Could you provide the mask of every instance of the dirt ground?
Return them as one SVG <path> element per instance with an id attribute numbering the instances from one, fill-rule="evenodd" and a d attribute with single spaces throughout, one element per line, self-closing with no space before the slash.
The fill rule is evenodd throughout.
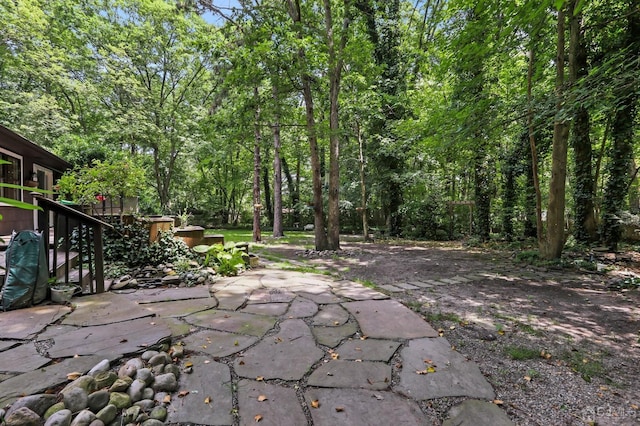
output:
<path id="1" fill-rule="evenodd" d="M 308 267 L 377 288 L 419 313 L 446 337 L 458 351 L 477 363 L 496 391 L 496 403 L 503 407 L 516 424 L 537 425 L 601 425 L 640 424 L 640 296 L 635 279 L 640 276 L 640 257 L 637 253 L 611 254 L 592 254 L 588 260 L 592 266 L 598 263 L 602 272 L 584 270 L 579 267 L 544 267 L 527 265 L 516 261 L 517 253 L 469 248 L 458 243 L 370 242 L 346 241 L 339 252 L 316 252 L 292 245 L 266 245 L 264 256 L 273 259 L 287 259 L 290 264 Z M 442 420 L 448 408 L 460 401 L 453 397 L 435 401 L 425 401 L 422 409 L 435 411 Z M 380 286 L 401 286 L 416 281 L 434 284 L 430 286 L 389 291 Z"/>

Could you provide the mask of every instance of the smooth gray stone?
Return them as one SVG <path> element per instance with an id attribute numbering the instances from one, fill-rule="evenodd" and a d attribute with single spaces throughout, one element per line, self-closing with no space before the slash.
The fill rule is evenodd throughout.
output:
<path id="1" fill-rule="evenodd" d="M 185 337 L 182 341 L 190 348 L 197 348 L 197 351 L 205 353 L 215 357 L 225 357 L 244 350 L 258 341 L 257 337 L 221 331 L 211 330 L 202 330 Z"/>
<path id="2" fill-rule="evenodd" d="M 170 356 L 165 352 L 160 352 L 154 356 L 150 359 L 149 358 L 148 364 L 151 366 L 161 365 L 165 365 L 171 363 L 172 361 Z"/>
<path id="3" fill-rule="evenodd" d="M 363 333 L 370 338 L 395 339 L 413 339 L 425 337 L 438 337 L 438 333 L 426 322 L 417 314 L 397 301 L 393 300 L 369 300 L 367 301 L 350 302 L 342 304 L 357 320 Z"/>
<path id="4" fill-rule="evenodd" d="M 261 337 L 275 325 L 276 319 L 275 317 L 238 312 L 223 311 L 218 309 L 216 310 L 208 310 L 185 317 L 186 322 L 193 325 L 234 333 L 243 334 L 252 336 Z"/>
<path id="5" fill-rule="evenodd" d="M 104 359 L 99 363 L 94 366 L 87 374 L 87 375 L 91 376 L 96 377 L 97 374 L 103 372 L 107 372 L 110 368 L 110 362 L 108 359 Z"/>
<path id="6" fill-rule="evenodd" d="M 151 388 L 148 387 L 143 390 L 142 397 L 143 400 L 148 399 L 154 399 L 155 391 Z"/>
<path id="7" fill-rule="evenodd" d="M 71 307 L 60 305 L 43 305 L 28 308 L 20 309 L 4 312 L 0 316 L 0 339 L 8 339 L 31 340 L 50 324 L 55 322 L 65 315 L 72 311 Z"/>
<path id="8" fill-rule="evenodd" d="M 65 410 L 64 402 L 62 401 L 61 401 L 54 404 L 45 412 L 44 416 L 43 416 L 45 420 L 57 412 Z"/>
<path id="9" fill-rule="evenodd" d="M 305 318 L 314 316 L 318 311 L 318 305 L 310 300 L 299 297 L 297 297 L 291 304 L 287 313 L 287 318 Z"/>
<path id="10" fill-rule="evenodd" d="M 323 357 L 324 352 L 317 347 L 308 325 L 301 319 L 284 320 L 280 325 L 280 330 L 278 334 L 264 339 L 256 345 L 245 352 L 244 357 L 238 358 L 234 361 L 234 369 L 240 377 L 251 378 L 261 376 L 267 379 L 298 380 L 302 378 L 316 362 Z"/>
<path id="11" fill-rule="evenodd" d="M 5 419 L 4 426 L 39 426 L 42 422 L 41 417 L 36 413 L 26 407 L 21 407 L 14 411 L 8 416 Z"/>
<path id="12" fill-rule="evenodd" d="M 90 426 L 105 426 L 105 424 L 102 420 L 98 419 L 94 419 L 89 425 Z"/>
<path id="13" fill-rule="evenodd" d="M 121 366 L 118 371 L 118 377 L 123 378 L 123 377 L 127 377 L 134 378 L 137 372 L 137 368 L 134 364 L 130 364 L 128 363 Z"/>
<path id="14" fill-rule="evenodd" d="M 176 379 L 179 379 L 179 377 L 181 373 L 180 369 L 176 364 L 170 363 L 172 364 L 166 364 L 164 367 L 163 371 L 166 375 L 166 373 L 171 373 L 175 375 Z"/>
<path id="15" fill-rule="evenodd" d="M 160 391 L 172 392 L 178 388 L 178 383 L 176 377 L 173 373 L 167 373 L 165 374 L 161 374 L 155 377 L 155 380 L 151 387 L 157 392 Z"/>
<path id="16" fill-rule="evenodd" d="M 147 350 L 141 355 L 141 359 L 148 362 L 151 358 L 159 353 L 158 351 L 152 350 Z"/>
<path id="17" fill-rule="evenodd" d="M 370 339 L 362 340 L 358 338 L 354 338 L 345 342 L 335 349 L 335 352 L 339 354 L 341 360 L 347 360 L 380 361 L 388 362 L 392 357 L 400 346 L 399 342 L 390 340 Z"/>
<path id="18" fill-rule="evenodd" d="M 23 373 L 38 369 L 38 368 L 51 362 L 50 359 L 39 354 L 36 347 L 31 341 L 3 352 L 0 358 L 0 371 L 13 372 L 18 372 Z"/>
<path id="19" fill-rule="evenodd" d="M 425 400 L 446 397 L 467 397 L 488 400 L 493 400 L 495 396 L 493 389 L 484 377 L 475 363 L 470 361 L 453 349 L 447 340 L 443 338 L 426 338 L 411 341 L 401 352 L 403 367 L 399 373 L 400 381 L 395 389 L 402 394 L 417 400 Z M 421 371 L 425 369 L 425 353 L 435 366 L 435 373 L 421 374 L 416 374 L 416 371 Z"/>
<path id="20" fill-rule="evenodd" d="M 402 397 L 394 393 L 385 391 L 374 391 L 362 389 L 333 389 L 320 388 L 316 389 L 309 389 L 305 394 L 305 400 L 310 407 L 312 401 L 319 401 L 319 407 L 310 409 L 314 426 L 332 426 L 341 425 L 358 426 L 381 425 L 422 426 L 429 424 L 425 415 L 421 411 L 417 403 L 410 399 Z"/>
<path id="21" fill-rule="evenodd" d="M 131 423 L 135 421 L 142 410 L 140 406 L 134 405 L 124 410 L 123 414 L 122 419 L 124 423 Z"/>
<path id="22" fill-rule="evenodd" d="M 337 326 L 345 324 L 349 320 L 349 315 L 347 311 L 338 304 L 331 304 L 327 305 L 321 305 L 318 312 L 313 318 L 313 325 L 320 326 Z"/>
<path id="23" fill-rule="evenodd" d="M 79 387 L 75 387 L 70 389 L 63 393 L 64 399 L 65 408 L 70 410 L 75 413 L 85 409 L 88 407 L 88 396 L 87 392 L 83 389 Z"/>
<path id="24" fill-rule="evenodd" d="M 286 425 L 306 425 L 307 423 L 305 415 L 298 400 L 294 389 L 258 381 L 242 379 L 238 384 L 238 400 L 241 426 L 256 425 L 254 415 L 260 413 L 262 417 L 261 423 L 274 426 Z M 262 402 L 258 400 L 259 395 L 263 395 L 268 398 Z"/>
<path id="25" fill-rule="evenodd" d="M 128 389 L 127 392 L 130 397 L 132 402 L 136 402 L 142 399 L 142 395 L 143 391 L 146 387 L 146 383 L 143 380 L 137 379 L 132 382 L 132 383 Z"/>
<path id="26" fill-rule="evenodd" d="M 118 294 L 111 292 L 89 295 L 79 298 L 74 298 L 75 309 L 68 315 L 64 319 L 61 324 L 66 325 L 73 325 L 80 326 L 87 329 L 96 326 L 119 323 L 127 324 L 132 320 L 150 316 L 153 314 L 140 308 L 136 303 L 132 301 L 125 295 Z M 122 336 L 127 334 L 123 332 Z"/>
<path id="27" fill-rule="evenodd" d="M 65 409 L 52 414 L 46 421 L 44 426 L 70 426 L 72 419 L 72 413 L 69 409 Z"/>
<path id="28" fill-rule="evenodd" d="M 290 306 L 286 303 L 252 303 L 254 304 L 249 304 L 244 308 L 240 311 L 242 312 L 254 314 L 274 316 L 279 316 L 285 313 Z"/>
<path id="29" fill-rule="evenodd" d="M 354 335 L 357 331 L 357 325 L 351 321 L 341 326 L 333 327 L 313 327 L 312 330 L 314 336 L 319 344 L 330 347 L 335 347 L 345 339 Z"/>
<path id="30" fill-rule="evenodd" d="M 206 423 L 213 425 L 230 425 L 234 423 L 232 397 L 231 375 L 229 367 L 224 364 L 212 361 L 209 357 L 199 356 L 191 356 L 190 360 L 193 364 L 193 374 L 182 374 L 180 380 L 180 389 L 187 389 L 191 392 L 176 403 L 171 404 L 166 422 L 170 424 L 187 424 L 191 423 L 202 424 L 203 419 L 207 419 Z M 211 397 L 211 404 L 204 404 L 205 397 Z"/>
<path id="31" fill-rule="evenodd" d="M 105 407 L 109 403 L 110 395 L 108 391 L 103 389 L 98 391 L 94 392 L 88 396 L 88 407 L 90 411 L 96 413 Z"/>
<path id="32" fill-rule="evenodd" d="M 443 422 L 443 426 L 513 426 L 514 424 L 504 411 L 494 404 L 490 402 L 475 400 L 467 400 L 451 408 L 448 414 L 449 418 Z"/>
<path id="33" fill-rule="evenodd" d="M 141 407 L 142 410 L 146 412 L 150 411 L 155 405 L 155 401 L 150 399 L 145 399 L 147 400 L 141 400 L 136 402 L 134 405 Z"/>
<path id="34" fill-rule="evenodd" d="M 362 362 L 333 360 L 318 367 L 308 378 L 308 382 L 309 386 L 340 388 L 360 388 L 376 390 L 382 390 L 386 389 L 390 386 L 391 378 L 391 367 L 385 363 L 379 362 L 372 362 L 366 361 Z"/>
<path id="35" fill-rule="evenodd" d="M 164 426 L 164 424 L 162 421 L 154 419 L 147 419 L 149 420 L 145 420 L 142 424 L 142 426 Z"/>
<path id="36" fill-rule="evenodd" d="M 48 394 L 38 394 L 36 395 L 26 396 L 18 400 L 9 408 L 4 417 L 8 417 L 16 410 L 22 407 L 26 407 L 37 414 L 42 417 L 51 406 L 57 402 L 57 396 Z"/>
<path id="37" fill-rule="evenodd" d="M 81 410 L 75 417 L 71 422 L 71 426 L 89 426 L 96 418 L 95 414 L 88 410 Z"/>

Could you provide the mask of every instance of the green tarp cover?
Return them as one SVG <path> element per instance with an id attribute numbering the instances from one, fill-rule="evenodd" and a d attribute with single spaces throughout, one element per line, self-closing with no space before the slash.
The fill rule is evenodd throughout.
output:
<path id="1" fill-rule="evenodd" d="M 48 270 L 46 260 L 44 238 L 42 233 L 34 231 L 21 231 L 13 234 L 6 253 L 6 276 L 3 288 L 2 303 L 3 310 L 22 308 L 42 302 L 47 297 Z"/>

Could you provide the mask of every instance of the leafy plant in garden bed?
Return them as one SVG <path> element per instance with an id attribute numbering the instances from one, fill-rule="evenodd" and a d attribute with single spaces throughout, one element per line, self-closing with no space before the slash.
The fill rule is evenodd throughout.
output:
<path id="1" fill-rule="evenodd" d="M 227 242 L 226 244 L 200 245 L 193 247 L 193 251 L 204 256 L 202 259 L 202 265 L 213 267 L 219 275 L 228 276 L 235 276 L 241 270 L 246 267 L 250 256 L 244 251 L 236 247 L 236 242 Z"/>

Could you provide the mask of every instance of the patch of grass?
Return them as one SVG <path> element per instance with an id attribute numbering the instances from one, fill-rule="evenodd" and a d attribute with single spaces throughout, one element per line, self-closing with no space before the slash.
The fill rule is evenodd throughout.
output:
<path id="1" fill-rule="evenodd" d="M 458 322 L 458 323 L 463 321 L 457 314 L 450 312 L 439 312 L 435 313 L 429 313 L 425 314 L 425 319 L 429 322 L 438 322 L 447 321 Z"/>
<path id="2" fill-rule="evenodd" d="M 600 359 L 596 359 L 585 352 L 577 350 L 579 351 L 568 351 L 563 354 L 562 359 L 570 366 L 572 370 L 580 374 L 583 380 L 590 383 L 593 377 L 602 377 L 605 373 L 605 368 Z"/>
<path id="3" fill-rule="evenodd" d="M 532 326 L 528 324 L 520 323 L 516 324 L 520 330 L 528 334 L 535 336 L 541 336 L 543 333 L 538 330 L 537 330 Z"/>
<path id="4" fill-rule="evenodd" d="M 511 359 L 516 360 L 523 360 L 536 359 L 540 357 L 540 351 L 535 349 L 530 348 L 521 346 L 505 346 L 505 352 Z"/>
<path id="5" fill-rule="evenodd" d="M 361 284 L 366 287 L 373 289 L 375 289 L 378 287 L 377 284 L 372 281 L 366 279 L 362 279 L 356 278 L 355 281 Z"/>

